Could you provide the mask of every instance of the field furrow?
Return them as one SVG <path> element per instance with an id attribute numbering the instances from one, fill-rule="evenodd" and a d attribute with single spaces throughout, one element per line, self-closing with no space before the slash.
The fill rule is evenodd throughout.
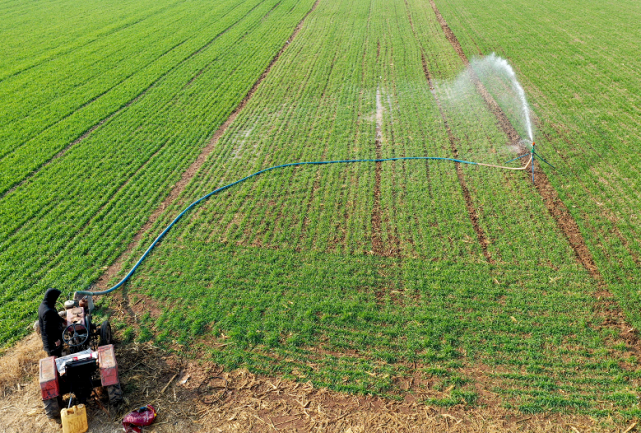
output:
<path id="1" fill-rule="evenodd" d="M 21 186 L 2 198 L 1 217 L 2 268 L 0 273 L 4 302 L 38 302 L 29 294 L 65 279 L 72 286 L 85 287 L 100 275 L 102 267 L 114 260 L 126 247 L 135 233 L 197 155 L 209 138 L 247 94 L 312 5 L 294 1 L 284 2 L 268 1 L 260 3 L 235 26 L 206 48 L 168 73 L 159 84 L 151 88 L 145 95 L 97 130 L 79 146 L 74 146 L 61 157 L 46 166 Z M 2 331 L 2 339 L 15 339 L 25 328 L 19 322 L 31 314 L 25 310 L 10 314 L 15 324 Z M 187 85 L 206 63 L 213 66 Z M 123 217 L 123 209 L 135 209 Z M 25 276 L 19 279 L 11 278 L 17 273 Z"/>
<path id="2" fill-rule="evenodd" d="M 633 413 L 634 375 L 619 329 L 604 318 L 613 316 L 595 296 L 594 279 L 577 261 L 571 245 L 534 186 L 522 174 L 447 162 L 401 161 L 396 162 L 288 168 L 263 174 L 211 198 L 176 227 L 126 288 L 128 302 L 149 298 L 162 307 L 134 324 L 138 337 L 197 351 L 230 368 L 245 366 L 258 373 L 276 374 L 350 392 L 403 395 L 399 385 L 411 377 L 424 384 L 410 389 L 428 404 L 450 406 L 465 402 L 481 402 L 488 390 L 505 406 L 526 413 L 563 410 L 605 415 Z M 127 269 L 157 232 L 191 200 L 260 169 L 286 162 L 423 155 L 461 158 L 496 164 L 514 157 L 513 132 L 503 129 L 470 75 L 461 74 L 466 65 L 449 42 L 430 4 L 411 0 L 381 4 L 364 0 L 347 4 L 320 1 L 297 36 L 173 205 L 169 204 L 122 265 Z M 608 394 L 622 397 L 613 403 Z"/>
<path id="3" fill-rule="evenodd" d="M 50 286 L 62 289 L 65 297 L 75 290 L 110 287 L 126 274 L 160 232 L 190 203 L 223 186 L 235 183 L 184 214 L 122 288 L 97 300 L 96 317 L 109 316 L 121 345 L 148 342 L 229 370 L 245 368 L 255 374 L 310 383 L 316 388 L 409 401 L 435 413 L 488 413 L 527 429 L 529 417 L 591 417 L 595 426 L 620 430 L 638 422 L 641 385 L 639 326 L 641 243 L 641 166 L 632 151 L 641 138 L 638 44 L 641 8 L 631 0 L 589 4 L 581 1 L 455 0 L 223 0 L 51 1 L 46 4 L 0 0 L 0 282 L 0 342 L 5 348 L 27 333 L 43 291 Z M 520 157 L 532 143 L 551 165 Z"/>
<path id="4" fill-rule="evenodd" d="M 529 8 L 522 1 L 505 4 L 493 12 L 502 18 L 490 21 L 481 1 L 473 8 L 464 7 L 459 1 L 439 6 L 467 53 L 496 51 L 518 63 L 527 91 L 532 97 L 532 106 L 539 121 L 541 150 L 551 163 L 559 169 L 555 172 L 544 166 L 550 185 L 544 189 L 555 191 L 559 198 L 545 198 L 552 212 L 561 212 L 560 218 L 576 221 L 566 232 L 582 262 L 594 273 L 597 268 L 618 300 L 632 326 L 638 329 L 641 317 L 634 305 L 639 302 L 634 256 L 639 254 L 638 210 L 641 206 L 637 185 L 639 168 L 638 160 L 630 157 L 629 148 L 639 141 L 638 116 L 639 96 L 637 75 L 641 66 L 628 48 L 637 44 L 641 37 L 634 24 L 641 14 L 637 3 L 624 2 L 613 5 L 591 5 L 579 15 L 570 12 L 578 3 L 564 9 L 548 1 L 540 5 L 547 13 Z M 527 39 L 515 37 L 515 28 L 547 28 L 544 36 L 538 32 L 527 32 Z M 584 238 L 584 243 L 575 244 L 577 238 Z M 619 232 L 624 241 L 613 234 Z M 546 47 L 542 51 L 533 47 Z"/>
<path id="5" fill-rule="evenodd" d="M 156 44 L 152 41 L 139 41 L 135 44 L 130 44 L 129 50 L 134 53 L 147 43 L 168 48 L 149 63 L 140 65 L 145 60 L 129 52 L 126 64 L 105 71 L 104 65 L 109 56 L 95 60 L 102 67 L 95 71 L 97 80 L 109 83 L 109 75 L 124 76 L 122 81 L 113 83 L 111 87 L 98 94 L 83 94 L 83 88 L 91 92 L 101 88 L 90 82 L 86 86 L 74 87 L 71 92 L 60 97 L 61 101 L 54 99 L 51 103 L 43 104 L 42 111 L 49 117 L 44 117 L 39 112 L 27 113 L 20 119 L 1 128 L 8 136 L 2 140 L 6 147 L 0 149 L 2 157 L 0 164 L 3 173 L 0 190 L 6 190 L 71 146 L 79 143 L 78 139 L 98 124 L 117 114 L 142 97 L 195 56 L 199 54 L 250 14 L 261 2 L 243 3 L 244 8 L 230 2 L 229 10 L 222 9 L 218 18 L 216 27 L 208 27 L 196 37 L 177 39 L 176 45 L 171 45 L 171 41 L 181 37 L 180 33 L 172 35 L 172 39 L 165 38 L 162 44 Z M 16 90 L 15 85 L 8 86 L 7 92 L 18 96 L 30 89 Z M 192 23 L 195 29 L 207 25 L 209 20 Z M 26 83 L 46 84 L 34 80 L 30 77 L 24 77 Z M 57 83 L 55 92 L 65 92 L 65 87 Z M 51 105 L 59 102 L 61 112 Z M 52 124 L 46 125 L 47 118 L 54 119 Z M 35 73 L 50 75 L 45 70 Z M 59 66 L 51 65 L 51 69 L 58 70 Z M 178 25 L 167 23 L 168 28 Z M 33 118 L 34 128 L 29 127 Z M 23 131 L 16 129 L 16 124 L 19 129 L 28 128 Z M 129 73 L 134 67 L 139 69 Z M 6 101 L 10 105 L 15 104 L 11 101 Z M 19 141 L 21 137 L 25 137 L 24 141 Z M 75 64 L 71 64 L 75 68 L 79 67 Z"/>

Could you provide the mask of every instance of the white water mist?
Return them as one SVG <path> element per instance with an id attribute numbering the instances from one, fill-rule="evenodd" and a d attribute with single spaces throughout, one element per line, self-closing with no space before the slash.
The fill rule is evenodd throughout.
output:
<path id="1" fill-rule="evenodd" d="M 518 114 L 518 118 L 525 133 L 526 133 L 530 143 L 534 142 L 534 135 L 529 107 L 525 93 L 517 78 L 513 69 L 506 59 L 504 59 L 494 53 L 481 58 L 474 58 L 470 63 L 470 67 L 484 86 L 497 101 L 497 102 L 510 118 L 512 117 L 511 121 L 515 120 L 514 115 Z M 510 112 L 513 116 L 509 116 Z"/>

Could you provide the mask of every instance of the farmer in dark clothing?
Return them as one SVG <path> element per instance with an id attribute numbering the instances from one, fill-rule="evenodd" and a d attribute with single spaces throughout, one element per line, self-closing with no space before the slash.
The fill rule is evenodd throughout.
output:
<path id="1" fill-rule="evenodd" d="M 51 356 L 59 357 L 62 353 L 62 344 L 61 337 L 66 321 L 60 317 L 56 309 L 56 302 L 61 293 L 59 290 L 51 288 L 46 291 L 43 302 L 40 305 L 38 310 L 39 318 L 39 323 L 44 350 Z"/>

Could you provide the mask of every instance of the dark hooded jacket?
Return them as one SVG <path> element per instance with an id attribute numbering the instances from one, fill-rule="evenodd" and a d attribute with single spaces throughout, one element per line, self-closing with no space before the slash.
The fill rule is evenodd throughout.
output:
<path id="1" fill-rule="evenodd" d="M 40 327 L 44 350 L 51 356 L 55 354 L 60 355 L 61 346 L 56 346 L 56 342 L 61 339 L 63 329 L 66 321 L 60 317 L 56 309 L 56 302 L 61 293 L 59 290 L 51 288 L 46 291 L 43 302 L 40 305 L 38 310 Z"/>

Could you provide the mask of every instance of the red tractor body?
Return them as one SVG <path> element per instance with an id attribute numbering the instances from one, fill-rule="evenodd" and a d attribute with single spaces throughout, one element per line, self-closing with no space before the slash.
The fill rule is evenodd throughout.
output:
<path id="1" fill-rule="evenodd" d="M 107 320 L 98 328 L 91 323 L 91 312 L 87 303 L 67 301 L 66 306 L 66 326 L 62 334 L 63 352 L 67 355 L 59 357 L 52 356 L 40 360 L 39 369 L 39 378 L 41 393 L 47 416 L 51 418 L 59 417 L 63 404 L 63 396 L 71 393 L 73 398 L 83 404 L 90 397 L 94 388 L 102 386 L 107 390 L 110 404 L 119 404 L 122 400 L 122 394 L 118 374 L 118 365 L 116 359 L 114 347 L 111 343 L 111 329 Z"/>

